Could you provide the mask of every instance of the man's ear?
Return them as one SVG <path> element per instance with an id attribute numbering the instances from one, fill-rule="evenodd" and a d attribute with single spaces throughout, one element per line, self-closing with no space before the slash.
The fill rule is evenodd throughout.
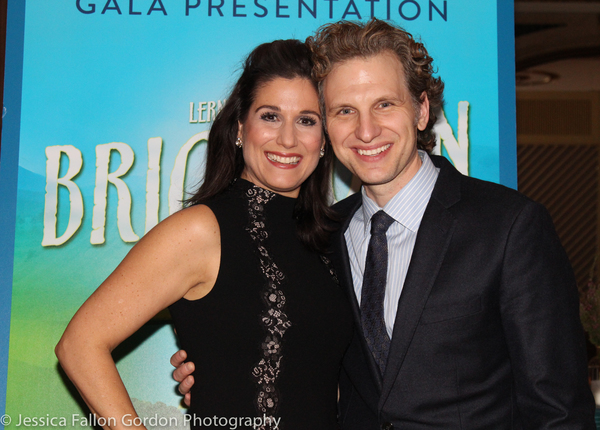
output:
<path id="1" fill-rule="evenodd" d="M 429 119 L 429 101 L 425 90 L 421 95 L 421 99 L 418 112 L 419 118 L 417 124 L 418 130 L 423 131 L 427 126 Z"/>

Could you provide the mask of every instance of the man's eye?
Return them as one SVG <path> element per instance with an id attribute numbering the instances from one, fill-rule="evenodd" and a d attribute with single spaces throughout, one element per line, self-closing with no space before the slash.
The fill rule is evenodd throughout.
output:
<path id="1" fill-rule="evenodd" d="M 353 111 L 349 108 L 344 108 L 340 110 L 340 114 L 345 115 L 347 115 L 351 113 Z"/>

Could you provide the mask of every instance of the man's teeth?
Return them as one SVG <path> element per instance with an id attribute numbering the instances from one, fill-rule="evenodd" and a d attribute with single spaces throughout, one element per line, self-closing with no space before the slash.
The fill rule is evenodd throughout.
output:
<path id="1" fill-rule="evenodd" d="M 301 157 L 284 157 L 269 153 L 267 155 L 268 159 L 274 162 L 280 163 L 283 164 L 296 164 L 300 161 Z"/>
<path id="2" fill-rule="evenodd" d="M 375 149 L 368 150 L 356 149 L 360 156 L 361 155 L 372 156 L 377 155 L 386 150 L 392 145 L 388 144 Z"/>

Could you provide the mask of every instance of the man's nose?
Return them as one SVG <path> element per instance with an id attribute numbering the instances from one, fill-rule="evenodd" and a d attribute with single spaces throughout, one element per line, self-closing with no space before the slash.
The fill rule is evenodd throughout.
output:
<path id="1" fill-rule="evenodd" d="M 355 132 L 357 138 L 366 143 L 370 142 L 378 136 L 381 132 L 381 128 L 373 114 L 369 112 L 362 114 L 360 114 Z"/>

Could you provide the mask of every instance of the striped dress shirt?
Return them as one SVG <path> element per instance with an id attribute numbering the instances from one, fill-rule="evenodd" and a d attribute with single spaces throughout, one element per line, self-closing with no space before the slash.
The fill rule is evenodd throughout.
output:
<path id="1" fill-rule="evenodd" d="M 371 218 L 374 213 L 382 209 L 395 220 L 386 233 L 388 244 L 388 263 L 387 282 L 384 303 L 384 316 L 387 332 L 391 340 L 399 300 L 413 251 L 419 226 L 437 179 L 439 172 L 425 152 L 419 151 L 422 164 L 415 176 L 382 208 L 367 196 L 363 186 L 361 190 L 362 196 L 362 206 L 355 213 L 345 234 L 348 249 L 354 287 L 357 299 L 360 305 L 363 279 L 367 250 L 370 239 Z"/>

